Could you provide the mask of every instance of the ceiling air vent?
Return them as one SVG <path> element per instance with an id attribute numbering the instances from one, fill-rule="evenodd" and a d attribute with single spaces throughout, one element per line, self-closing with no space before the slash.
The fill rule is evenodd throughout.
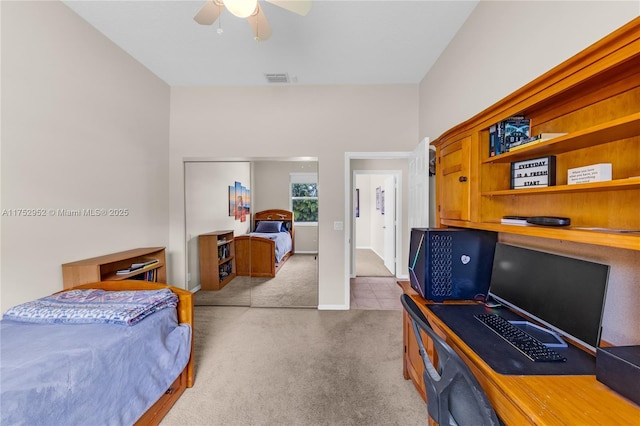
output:
<path id="1" fill-rule="evenodd" d="M 288 74 L 284 73 L 266 73 L 265 77 L 268 83 L 289 83 L 289 78 Z"/>

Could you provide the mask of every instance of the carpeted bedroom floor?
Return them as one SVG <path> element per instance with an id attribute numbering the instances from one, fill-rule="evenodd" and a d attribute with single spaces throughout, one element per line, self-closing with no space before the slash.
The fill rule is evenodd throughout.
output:
<path id="1" fill-rule="evenodd" d="M 427 421 L 426 406 L 410 381 L 402 377 L 402 315 L 400 311 L 361 310 L 339 311 L 321 311 L 310 309 L 286 309 L 196 306 L 195 311 L 195 353 L 196 375 L 195 386 L 184 393 L 162 422 L 161 426 L 208 425 L 281 425 L 302 426 L 331 425 L 425 425 Z"/>
<path id="2" fill-rule="evenodd" d="M 264 278 L 239 276 L 235 278 L 219 291 L 199 291 L 194 294 L 194 305 L 199 306 L 243 306 L 266 307 L 310 307 L 314 308 L 318 306 L 317 256 L 312 254 L 295 254 L 288 259 L 274 278 Z"/>

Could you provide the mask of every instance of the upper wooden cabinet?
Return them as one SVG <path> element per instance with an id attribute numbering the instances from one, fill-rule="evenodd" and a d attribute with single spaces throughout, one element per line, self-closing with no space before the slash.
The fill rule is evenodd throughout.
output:
<path id="1" fill-rule="evenodd" d="M 442 149 L 438 158 L 437 173 L 437 178 L 438 192 L 440 195 L 438 209 L 441 218 L 445 219 L 462 220 L 467 221 L 471 220 L 470 204 L 471 184 L 470 180 L 472 137 L 467 137 L 453 143 L 448 144 Z"/>
<path id="2" fill-rule="evenodd" d="M 437 188 L 437 222 L 442 226 L 466 227 L 640 250 L 640 232 L 622 232 L 628 230 L 640 230 L 640 17 L 621 28 L 469 120 L 453 128 L 434 141 L 438 157 Z M 565 136 L 493 157 L 489 157 L 489 126 L 514 115 L 524 115 L 531 119 L 531 133 L 566 132 Z M 511 162 L 547 156 L 556 156 L 556 186 L 510 190 Z M 567 169 L 599 163 L 612 163 L 612 181 L 567 185 Z M 571 218 L 571 227 L 558 228 L 537 226 L 502 225 L 499 220 L 506 215 L 533 216 L 563 216 Z"/>

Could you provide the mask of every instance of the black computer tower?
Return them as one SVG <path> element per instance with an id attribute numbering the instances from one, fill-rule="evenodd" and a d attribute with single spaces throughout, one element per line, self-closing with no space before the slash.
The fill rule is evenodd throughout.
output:
<path id="1" fill-rule="evenodd" d="M 409 273 L 411 285 L 423 298 L 439 302 L 445 300 L 473 300 L 480 295 L 485 296 L 488 291 L 491 276 L 497 233 L 470 229 L 464 229 L 444 228 L 440 229 L 422 228 L 412 228 L 411 233 L 409 260 Z"/>

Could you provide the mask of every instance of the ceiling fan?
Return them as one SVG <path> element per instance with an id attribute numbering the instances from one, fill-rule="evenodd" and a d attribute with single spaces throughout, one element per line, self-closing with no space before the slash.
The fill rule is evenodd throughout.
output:
<path id="1" fill-rule="evenodd" d="M 202 25 L 211 25 L 217 20 L 222 12 L 226 8 L 234 15 L 241 18 L 246 18 L 252 29 L 256 41 L 262 41 L 266 40 L 271 36 L 272 32 L 268 22 L 258 0 L 207 0 L 195 16 L 193 20 Z M 300 15 L 305 16 L 309 11 L 311 7 L 311 0 L 264 0 L 270 3 Z"/>

